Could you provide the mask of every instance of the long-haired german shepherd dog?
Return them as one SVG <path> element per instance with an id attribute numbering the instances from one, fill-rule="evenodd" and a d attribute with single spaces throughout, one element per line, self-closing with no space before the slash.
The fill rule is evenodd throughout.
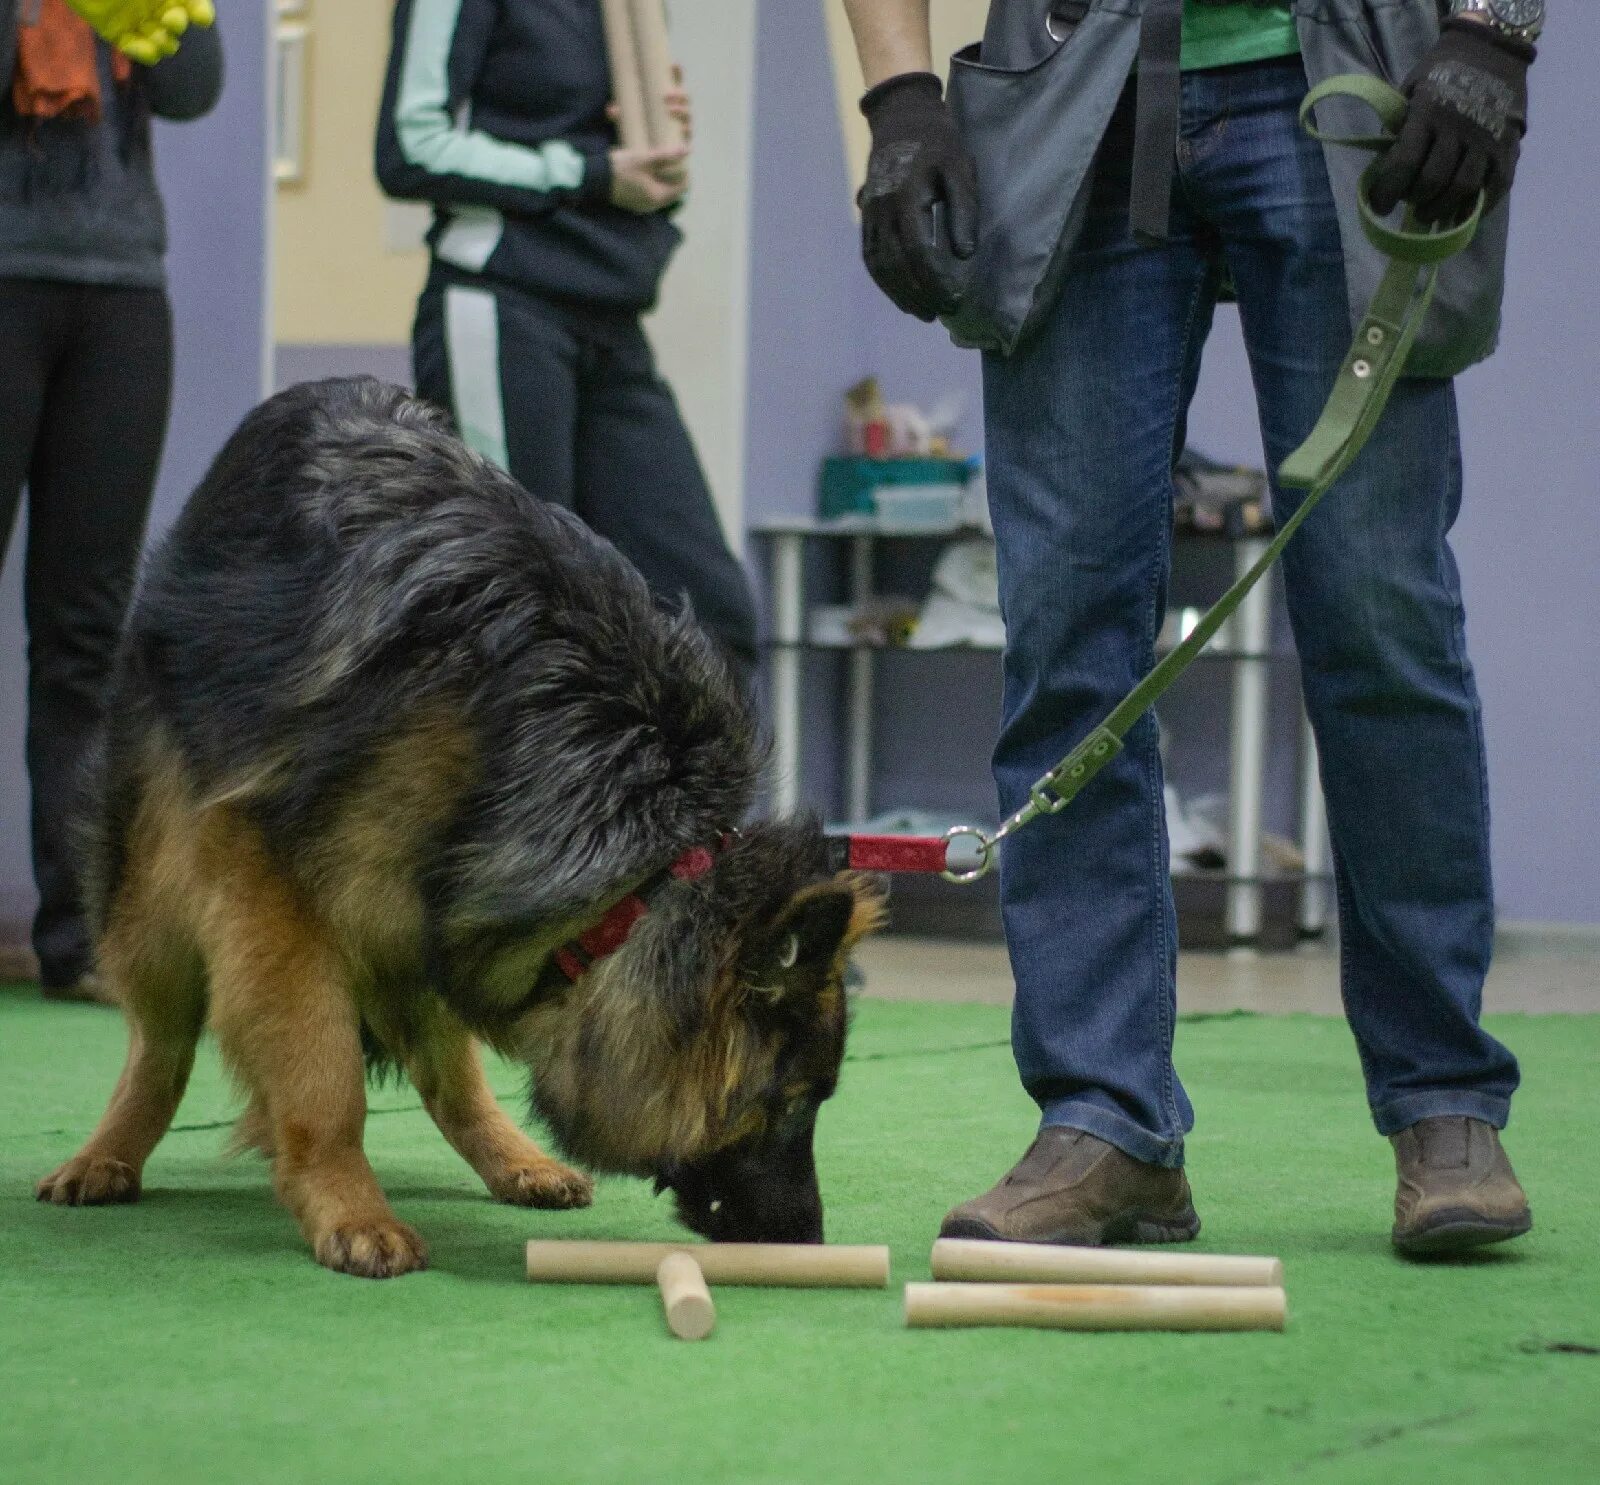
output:
<path id="1" fill-rule="evenodd" d="M 172 1120 L 206 1022 L 249 1098 L 237 1139 L 271 1158 L 275 1188 L 323 1265 L 354 1274 L 388 1277 L 426 1266 L 424 1242 L 392 1212 L 363 1152 L 364 1056 L 400 1066 L 445 1136 L 501 1201 L 560 1209 L 590 1202 L 590 1178 L 554 1160 L 504 1115 L 486 1084 L 474 1038 L 530 1067 L 533 1105 L 574 1160 L 672 1187 L 683 1222 L 712 1239 L 821 1241 L 822 1212 L 812 1151 L 818 1105 L 834 1091 L 845 1043 L 845 956 L 880 915 L 879 894 L 865 878 L 832 873 L 815 823 L 766 822 L 740 829 L 761 762 L 753 716 L 728 668 L 689 614 L 663 614 L 626 560 L 562 510 L 540 503 L 450 435 L 441 416 L 394 387 L 358 378 L 298 386 L 262 404 L 233 435 L 149 566 L 124 637 L 88 814 L 87 889 L 102 971 L 130 1019 L 129 1057 L 104 1118 L 80 1153 L 39 1184 L 39 1198 L 65 1205 L 136 1200 L 144 1163 Z M 591 959 L 579 946 L 626 899 L 639 907 L 615 951 Z"/>

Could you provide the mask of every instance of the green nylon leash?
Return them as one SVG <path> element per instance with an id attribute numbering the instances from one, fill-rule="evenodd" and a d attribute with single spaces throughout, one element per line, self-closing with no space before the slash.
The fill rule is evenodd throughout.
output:
<path id="1" fill-rule="evenodd" d="M 1191 664 L 1279 556 L 1300 525 L 1360 453 L 1380 419 L 1430 307 L 1442 263 L 1472 243 L 1486 203 L 1481 195 L 1470 218 L 1445 230 L 1422 230 L 1409 210 L 1403 228 L 1389 228 L 1371 207 L 1368 190 L 1374 162 L 1362 176 L 1357 195 L 1365 235 L 1391 261 L 1361 322 L 1321 417 L 1307 440 L 1279 467 L 1279 484 L 1308 492 L 1257 560 L 1204 615 L 1183 641 L 1164 657 L 1088 736 L 1030 788 L 1030 800 L 990 836 L 970 826 L 956 826 L 945 840 L 970 839 L 981 854 L 975 866 L 943 872 L 948 881 L 974 882 L 993 869 L 998 842 L 1041 815 L 1059 813 L 1120 750 L 1127 733 Z M 1349 74 L 1329 79 L 1309 91 L 1300 111 L 1300 124 L 1319 142 L 1382 152 L 1392 144 L 1406 115 L 1407 99 L 1375 75 Z M 1368 106 L 1381 122 L 1382 133 L 1332 137 L 1319 132 L 1313 115 L 1317 104 L 1333 96 L 1348 97 Z"/>

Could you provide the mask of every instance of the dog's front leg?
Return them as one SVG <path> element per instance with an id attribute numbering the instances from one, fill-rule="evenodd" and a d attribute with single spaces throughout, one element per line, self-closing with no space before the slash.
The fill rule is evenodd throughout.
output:
<path id="1" fill-rule="evenodd" d="M 419 1236 L 393 1214 L 361 1147 L 367 1102 L 358 1015 L 337 956 L 317 922 L 261 856 L 236 843 L 225 880 L 208 915 L 207 956 L 212 977 L 212 1019 L 223 1053 L 251 1088 L 256 1106 L 266 1113 L 275 1189 L 297 1219 L 319 1262 L 335 1270 L 368 1277 L 388 1277 L 427 1267 L 426 1248 Z"/>
<path id="2" fill-rule="evenodd" d="M 588 1206 L 594 1187 L 589 1177 L 550 1157 L 508 1118 L 489 1087 L 476 1045 L 465 1027 L 453 1019 L 440 1018 L 429 1028 L 426 1038 L 407 1058 L 407 1072 L 435 1123 L 498 1200 L 514 1205 L 560 1209 Z"/>

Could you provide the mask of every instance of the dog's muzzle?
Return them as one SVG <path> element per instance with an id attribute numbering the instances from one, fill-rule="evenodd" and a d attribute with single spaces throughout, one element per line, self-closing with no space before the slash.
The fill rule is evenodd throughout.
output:
<path id="1" fill-rule="evenodd" d="M 812 1148 L 813 1123 L 809 1120 L 799 1136 L 780 1142 L 729 1147 L 701 1161 L 668 1166 L 656 1174 L 656 1191 L 672 1190 L 680 1220 L 693 1231 L 712 1241 L 819 1243 L 823 1241 L 823 1213 Z"/>

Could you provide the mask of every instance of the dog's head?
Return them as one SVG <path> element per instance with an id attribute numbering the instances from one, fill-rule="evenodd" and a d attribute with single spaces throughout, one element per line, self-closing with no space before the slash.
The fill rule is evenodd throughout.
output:
<path id="1" fill-rule="evenodd" d="M 684 1224 L 713 1240 L 813 1242 L 822 1239 L 822 1208 L 812 1147 L 818 1111 L 837 1086 L 849 1017 L 843 980 L 850 951 L 882 918 L 882 894 L 871 880 L 852 873 L 829 874 L 820 831 L 813 823 L 775 822 L 752 827 L 720 855 L 708 876 L 664 891 L 621 949 L 599 963 L 559 1003 L 531 1012 L 523 1046 L 532 1069 L 534 1106 L 571 1156 L 596 1168 L 639 1174 L 672 1191 Z"/>

